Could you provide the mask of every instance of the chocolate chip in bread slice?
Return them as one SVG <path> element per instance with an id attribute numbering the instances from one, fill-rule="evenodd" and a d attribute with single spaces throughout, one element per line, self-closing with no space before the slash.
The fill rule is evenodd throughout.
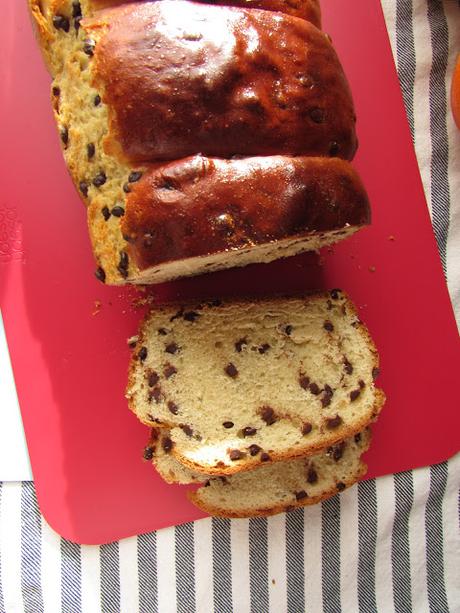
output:
<path id="1" fill-rule="evenodd" d="M 359 432 L 376 418 L 384 401 L 384 393 L 375 387 L 374 381 L 378 371 L 378 355 L 368 331 L 357 315 L 355 308 L 342 291 L 333 291 L 303 296 L 250 299 L 232 299 L 215 303 L 159 306 L 151 311 L 141 326 L 137 348 L 132 357 L 127 394 L 129 405 L 143 423 L 170 429 L 168 450 L 180 463 L 197 472 L 223 475 L 248 470 L 259 465 L 315 453 Z"/>

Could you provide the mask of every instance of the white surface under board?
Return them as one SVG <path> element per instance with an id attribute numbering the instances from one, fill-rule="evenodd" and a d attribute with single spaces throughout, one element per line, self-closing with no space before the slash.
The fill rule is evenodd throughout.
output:
<path id="1" fill-rule="evenodd" d="M 27 448 L 20 411 L 6 338 L 4 328 L 2 316 L 0 310 L 0 481 L 25 481 L 32 480 L 32 475 Z"/>

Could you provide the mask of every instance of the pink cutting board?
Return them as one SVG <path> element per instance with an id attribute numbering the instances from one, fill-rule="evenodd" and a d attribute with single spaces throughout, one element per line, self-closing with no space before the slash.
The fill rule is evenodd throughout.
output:
<path id="1" fill-rule="evenodd" d="M 40 507 L 50 526 L 69 539 L 83 543 L 101 543 L 199 518 L 203 515 L 187 501 L 185 487 L 165 485 L 140 455 L 149 433 L 127 409 L 124 392 L 129 351 L 125 340 L 135 333 L 142 311 L 133 306 L 134 289 L 105 287 L 97 282 L 85 222 L 85 211 L 69 179 L 62 157 L 49 103 L 49 80 L 34 40 L 23 0 L 6 3 L 0 23 L 2 120 L 0 227 L 0 297 Z M 342 287 L 354 298 L 380 349 L 382 372 L 379 382 L 389 398 L 374 432 L 373 447 L 367 456 L 370 477 L 443 461 L 459 449 L 460 403 L 453 393 L 460 364 L 459 339 L 434 240 L 379 0 L 356 0 L 352 3 L 323 0 L 325 28 L 332 36 L 352 86 L 357 109 L 360 147 L 356 162 L 369 191 L 373 209 L 373 226 L 323 254 L 321 259 L 307 255 L 271 264 L 230 271 L 170 284 L 154 290 L 157 297 L 215 295 L 241 292 L 322 287 Z M 99 312 L 95 315 L 95 301 L 101 301 Z"/>

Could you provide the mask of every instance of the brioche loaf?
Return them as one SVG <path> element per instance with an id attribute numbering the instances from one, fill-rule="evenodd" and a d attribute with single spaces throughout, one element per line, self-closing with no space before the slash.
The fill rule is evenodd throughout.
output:
<path id="1" fill-rule="evenodd" d="M 147 457 L 153 456 L 153 463 L 161 476 L 169 483 L 204 483 L 204 486 L 188 494 L 191 501 L 206 512 L 216 516 L 231 517 L 248 517 L 270 515 L 317 503 L 334 495 L 352 485 L 366 473 L 366 466 L 361 459 L 361 455 L 368 449 L 370 442 L 370 429 L 365 431 L 332 446 L 320 453 L 298 459 L 266 464 L 251 471 L 228 476 L 217 476 L 205 475 L 188 470 L 163 448 L 169 436 L 166 431 L 153 431 L 153 436 L 146 450 Z"/>
<path id="2" fill-rule="evenodd" d="M 312 24 L 289 13 L 293 11 L 319 25 L 318 2 L 271 0 L 221 2 L 239 6 L 214 6 L 178 0 L 123 2 L 87 0 L 29 0 L 41 45 L 53 79 L 52 100 L 66 161 L 75 183 L 88 206 L 88 224 L 98 268 L 96 277 L 110 284 L 155 283 L 179 277 L 288 256 L 345 238 L 370 221 L 367 198 L 362 184 L 347 163 L 333 158 L 351 159 L 356 148 L 355 117 L 349 87 L 329 39 Z M 265 224 L 269 207 L 272 208 L 272 227 Z M 323 160 L 307 159 L 304 155 L 323 156 Z M 221 160 L 235 156 L 253 156 L 245 159 Z M 281 215 L 281 227 L 274 227 Z"/>
<path id="3" fill-rule="evenodd" d="M 285 298 L 228 300 L 224 302 L 185 306 L 169 305 L 157 307 L 148 315 L 140 329 L 138 344 L 132 358 L 127 393 L 129 405 L 143 423 L 170 429 L 169 450 L 180 463 L 197 472 L 224 475 L 250 469 L 263 463 L 293 458 L 319 451 L 359 432 L 376 417 L 384 401 L 383 393 L 375 388 L 374 380 L 378 373 L 378 356 L 369 334 L 348 298 L 337 289 L 327 293 Z"/>

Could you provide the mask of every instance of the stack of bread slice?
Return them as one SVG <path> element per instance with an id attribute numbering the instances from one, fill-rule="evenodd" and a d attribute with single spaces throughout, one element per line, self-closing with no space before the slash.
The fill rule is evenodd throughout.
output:
<path id="1" fill-rule="evenodd" d="M 369 424 L 375 420 L 384 402 L 384 393 L 374 386 L 378 371 L 378 355 L 367 330 L 347 296 L 339 290 L 299 296 L 211 301 L 197 305 L 164 305 L 152 310 L 143 323 L 132 358 L 127 395 L 130 406 L 140 420 L 151 428 L 152 436 L 145 453 L 153 462 L 161 476 L 169 483 L 202 483 L 202 487 L 191 494 L 191 501 L 213 515 L 235 517 L 266 515 L 314 503 L 331 496 L 356 482 L 367 470 L 361 459 L 370 442 Z"/>

